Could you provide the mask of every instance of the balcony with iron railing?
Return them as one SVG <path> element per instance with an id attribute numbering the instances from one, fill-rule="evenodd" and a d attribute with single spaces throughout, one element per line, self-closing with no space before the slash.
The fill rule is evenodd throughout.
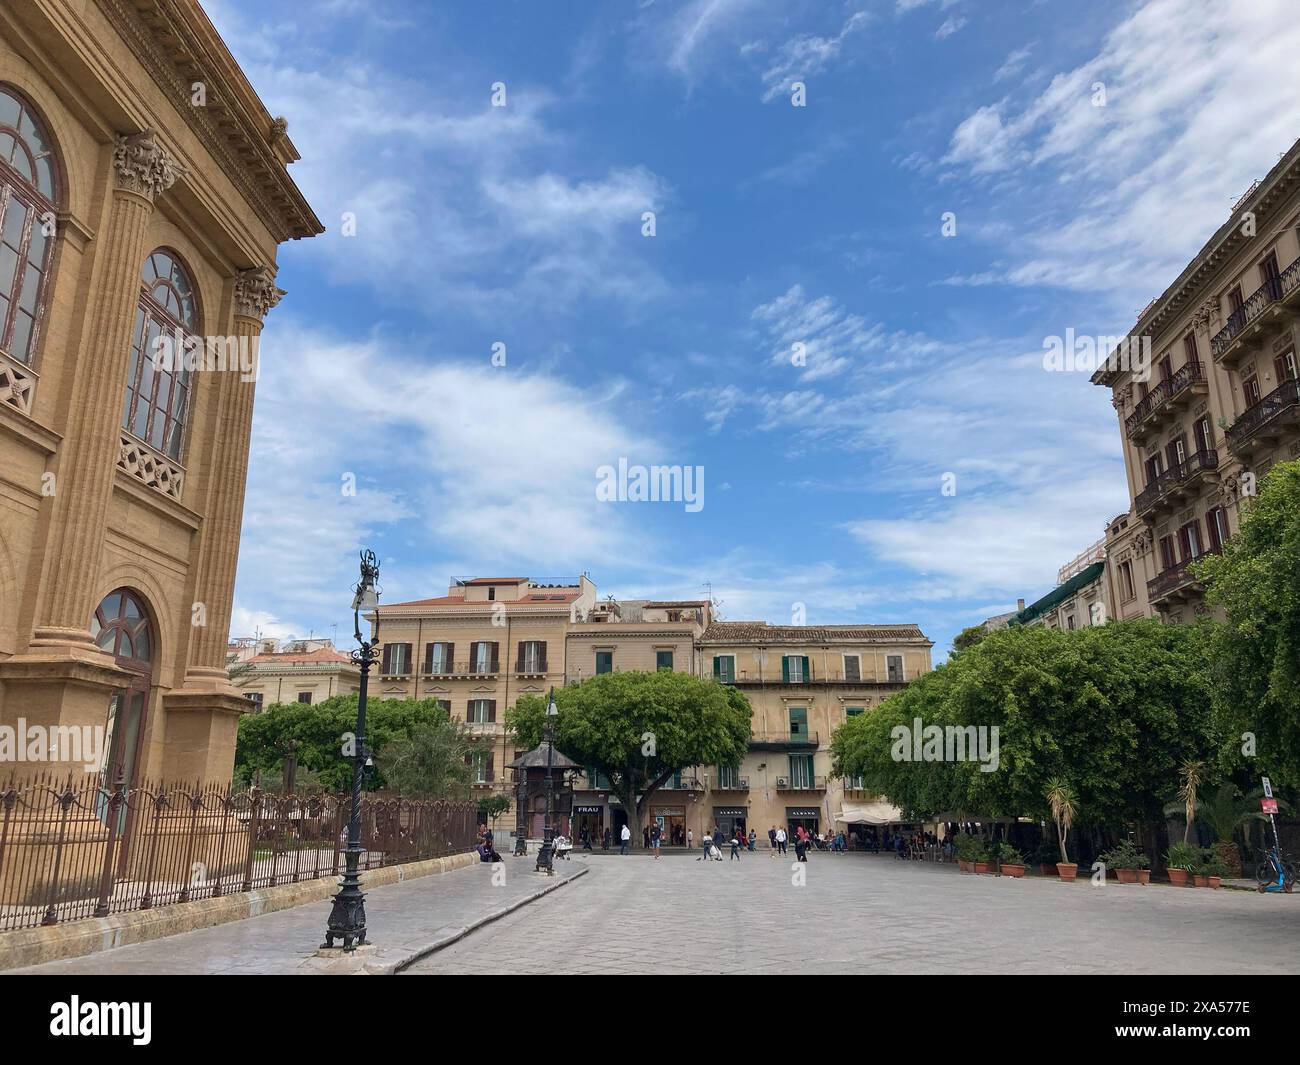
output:
<path id="1" fill-rule="evenodd" d="M 1268 278 L 1237 310 L 1230 314 L 1224 326 L 1211 340 L 1211 349 L 1214 360 L 1229 365 L 1234 364 L 1245 351 L 1252 348 L 1269 335 L 1286 327 L 1288 320 L 1283 314 L 1284 309 L 1294 308 L 1300 300 L 1300 258 L 1296 258 L 1278 277 Z"/>
<path id="2" fill-rule="evenodd" d="M 1166 507 L 1174 505 L 1182 500 L 1218 469 L 1219 457 L 1216 449 L 1207 449 L 1195 453 L 1162 473 L 1135 498 L 1135 510 L 1140 517 L 1147 517 Z"/>
<path id="3" fill-rule="evenodd" d="M 827 781 L 825 777 L 819 776 L 802 779 L 792 778 L 781 776 L 776 779 L 776 791 L 781 792 L 825 792 L 827 787 Z"/>
<path id="4" fill-rule="evenodd" d="M 439 663 L 431 664 L 434 668 L 425 668 L 426 663 L 422 663 L 418 671 L 420 676 L 427 679 L 482 678 L 496 678 L 500 673 L 510 671 L 509 667 L 502 669 L 500 662 L 494 670 L 490 662 L 483 668 L 479 668 L 475 663 L 466 661 L 457 663 Z M 402 673 L 382 674 L 386 676 L 409 676 L 415 672 L 409 665 Z"/>
<path id="5" fill-rule="evenodd" d="M 1181 602 L 1198 596 L 1204 588 L 1190 572 L 1190 567 L 1196 559 L 1184 559 L 1161 572 L 1147 583 L 1148 599 L 1153 606 L 1168 602 Z M 1217 549 L 1211 548 L 1205 553 L 1218 553 Z"/>
<path id="6" fill-rule="evenodd" d="M 814 668 L 805 676 L 787 678 L 782 675 L 779 664 L 771 671 L 742 671 L 720 674 L 717 678 L 721 683 L 739 686 L 804 686 L 904 684 L 919 677 L 923 671 L 919 669 L 890 671 L 879 677 L 868 672 L 850 676 L 838 671 L 828 671 L 824 676 Z"/>
<path id="7" fill-rule="evenodd" d="M 712 792 L 735 792 L 744 793 L 750 791 L 750 784 L 748 778 L 735 778 L 724 783 L 721 780 L 712 787 Z"/>
<path id="8" fill-rule="evenodd" d="M 1139 443 L 1159 426 L 1164 420 L 1185 405 L 1192 396 L 1207 391 L 1207 382 L 1202 363 L 1198 360 L 1192 360 L 1185 364 L 1167 379 L 1159 383 L 1141 399 L 1125 421 L 1126 432 L 1129 439 Z"/>
<path id="9" fill-rule="evenodd" d="M 753 732 L 749 740 L 749 749 L 754 751 L 759 750 L 816 750 L 819 746 L 819 733 L 788 729 L 784 730 Z"/>
<path id="10" fill-rule="evenodd" d="M 1286 434 L 1300 432 L 1300 381 L 1290 379 L 1246 410 L 1226 431 L 1228 448 L 1235 455 L 1245 457 L 1258 447 L 1269 446 Z"/>

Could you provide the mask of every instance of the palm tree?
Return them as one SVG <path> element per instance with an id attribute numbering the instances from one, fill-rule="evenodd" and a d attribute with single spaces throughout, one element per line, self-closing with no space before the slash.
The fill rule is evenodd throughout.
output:
<path id="1" fill-rule="evenodd" d="M 1067 838 L 1077 812 L 1077 798 L 1069 784 L 1059 778 L 1048 780 L 1046 796 L 1054 823 L 1056 824 L 1062 864 L 1069 864 L 1067 848 Z"/>
<path id="2" fill-rule="evenodd" d="M 1178 792 L 1178 798 L 1182 801 L 1185 820 L 1184 843 L 1189 842 L 1190 830 L 1194 822 L 1198 805 L 1197 794 L 1204 777 L 1204 763 L 1200 761 L 1188 760 L 1182 764 L 1179 773 L 1181 783 Z"/>

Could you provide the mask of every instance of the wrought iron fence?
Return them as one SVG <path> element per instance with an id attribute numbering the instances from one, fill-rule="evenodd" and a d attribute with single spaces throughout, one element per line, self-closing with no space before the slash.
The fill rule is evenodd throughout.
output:
<path id="1" fill-rule="evenodd" d="M 216 785 L 107 783 L 96 774 L 63 778 L 47 775 L 0 785 L 0 931 L 96 917 L 337 875 L 342 872 L 350 798 L 345 795 L 284 794 Z M 406 799 L 381 793 L 364 793 L 361 810 L 362 870 L 472 851 L 477 837 L 476 804 L 467 801 Z"/>

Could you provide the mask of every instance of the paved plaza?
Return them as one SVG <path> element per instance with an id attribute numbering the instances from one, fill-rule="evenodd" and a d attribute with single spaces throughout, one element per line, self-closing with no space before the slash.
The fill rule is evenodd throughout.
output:
<path id="1" fill-rule="evenodd" d="M 814 854 L 805 867 L 806 885 L 793 886 L 793 861 L 758 852 L 739 861 L 704 863 L 677 854 L 656 862 L 643 855 L 579 857 L 591 873 L 417 963 L 407 973 L 956 973 L 1222 973 L 1258 976 L 1300 972 L 1300 896 L 1259 895 L 1254 892 L 1092 883 L 963 875 L 953 866 L 903 862 L 884 856 Z"/>

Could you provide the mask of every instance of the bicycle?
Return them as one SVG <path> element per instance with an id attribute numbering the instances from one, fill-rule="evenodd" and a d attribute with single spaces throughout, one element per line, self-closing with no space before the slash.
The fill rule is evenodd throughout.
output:
<path id="1" fill-rule="evenodd" d="M 1296 867 L 1294 862 L 1280 854 L 1279 848 L 1275 845 L 1267 850 L 1256 851 L 1255 874 L 1259 893 L 1272 892 L 1280 892 L 1291 893 L 1296 879 Z"/>

